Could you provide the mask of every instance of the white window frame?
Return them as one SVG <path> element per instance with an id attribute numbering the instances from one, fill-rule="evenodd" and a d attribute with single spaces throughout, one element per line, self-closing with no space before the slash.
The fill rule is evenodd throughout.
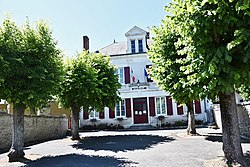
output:
<path id="1" fill-rule="evenodd" d="M 125 82 L 125 72 L 123 67 L 119 67 L 119 69 L 118 67 L 116 73 L 118 76 L 118 81 L 120 84 L 124 84 Z M 123 77 L 121 77 L 121 70 L 122 72 Z"/>
<path id="2" fill-rule="evenodd" d="M 135 39 L 131 39 L 130 41 L 131 49 L 131 53 L 137 53 L 136 52 L 136 40 Z M 133 52 L 132 41 L 134 42 L 134 52 Z"/>
<path id="3" fill-rule="evenodd" d="M 143 39 L 138 39 L 138 53 L 142 53 L 144 52 L 143 44 Z M 139 41 L 141 41 L 142 43 L 141 42 L 142 51 L 140 52 L 140 46 Z"/>
<path id="4" fill-rule="evenodd" d="M 158 97 L 155 97 L 155 107 L 156 115 L 159 115 L 157 116 L 162 115 L 167 115 L 167 103 L 166 105 L 167 101 L 166 103 L 166 97 L 162 96 Z M 164 98 L 165 102 L 165 113 L 163 113 L 162 106 L 162 98 Z M 161 100 L 160 101 L 160 113 L 158 113 L 157 106 L 157 99 Z"/>
<path id="5" fill-rule="evenodd" d="M 117 103 L 115 107 L 115 115 L 116 119 L 118 117 L 126 117 L 126 108 L 125 99 L 123 99 Z M 122 105 L 121 105 L 123 100 L 124 104 L 124 115 L 122 115 Z M 117 115 L 117 105 L 119 102 L 119 115 Z"/>
<path id="6" fill-rule="evenodd" d="M 90 111 L 89 115 L 89 119 L 99 119 L 99 112 L 94 109 Z M 91 114 L 93 111 L 93 117 Z"/>

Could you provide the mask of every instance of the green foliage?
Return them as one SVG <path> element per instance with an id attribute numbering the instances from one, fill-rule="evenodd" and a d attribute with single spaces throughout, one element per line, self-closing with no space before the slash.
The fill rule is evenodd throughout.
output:
<path id="1" fill-rule="evenodd" d="M 77 106 L 78 108 L 83 107 L 84 110 L 87 111 L 92 108 L 102 112 L 104 108 L 106 106 L 114 107 L 116 101 L 120 99 L 117 93 L 117 89 L 120 88 L 120 84 L 118 82 L 117 76 L 114 74 L 116 70 L 110 63 L 109 57 L 104 57 L 100 54 L 83 52 L 80 55 L 79 53 L 75 59 L 69 60 L 65 67 L 66 74 L 62 83 L 61 87 L 61 91 L 60 98 L 64 106 L 68 108 L 72 108 L 73 106 Z"/>
<path id="2" fill-rule="evenodd" d="M 9 18 L 6 18 L 0 28 L 0 62 L 1 66 L 0 81 L 0 88 L 1 96 L 0 98 L 5 99 L 10 103 L 14 103 L 14 105 L 22 105 L 32 107 L 39 107 L 50 99 L 58 92 L 58 87 L 61 80 L 62 72 L 62 60 L 60 54 L 60 50 L 56 49 L 57 42 L 52 38 L 52 33 L 47 24 L 41 21 L 37 23 L 35 28 L 30 27 L 28 19 L 24 27 L 17 27 L 13 21 Z"/>
<path id="3" fill-rule="evenodd" d="M 238 1 L 214 0 L 178 0 L 166 6 L 166 10 L 172 15 L 167 15 L 163 21 L 161 26 L 154 28 L 155 36 L 150 56 L 152 61 L 156 64 L 152 71 L 153 78 L 166 90 L 172 93 L 177 92 L 182 96 L 189 96 L 189 98 L 194 99 L 208 95 L 211 98 L 215 98 L 218 93 L 232 92 L 245 85 L 249 85 L 250 77 L 250 28 L 249 1 L 242 0 Z M 173 97 L 181 100 L 182 98 L 177 95 Z"/>
<path id="4" fill-rule="evenodd" d="M 154 65 L 150 70 L 150 75 L 157 84 L 163 89 L 170 93 L 173 97 L 176 100 L 180 103 L 190 103 L 194 99 L 199 99 L 199 95 L 197 91 L 194 90 L 198 86 L 194 86 L 194 82 L 190 85 L 187 84 L 189 78 L 193 78 L 198 69 L 195 71 L 190 68 L 183 70 L 183 67 L 187 65 L 191 61 L 187 61 L 187 54 L 180 54 L 178 49 L 182 49 L 183 45 L 179 46 L 179 40 L 180 36 L 178 32 L 173 28 L 172 29 L 171 24 L 168 24 L 172 21 L 171 20 L 163 21 L 163 25 L 160 27 L 154 27 L 153 30 L 155 36 L 153 45 L 150 46 L 149 56 L 152 61 Z"/>

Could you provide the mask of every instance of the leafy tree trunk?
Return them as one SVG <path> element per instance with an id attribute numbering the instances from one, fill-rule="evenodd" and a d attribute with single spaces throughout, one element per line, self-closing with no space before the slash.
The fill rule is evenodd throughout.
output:
<path id="1" fill-rule="evenodd" d="M 221 112 L 222 127 L 223 141 L 223 149 L 225 157 L 230 164 L 234 163 L 238 163 L 242 165 L 242 166 L 246 166 L 241 145 L 239 129 L 238 117 L 237 112 L 235 94 L 234 92 L 230 93 L 219 93 L 220 106 Z"/>
<path id="2" fill-rule="evenodd" d="M 18 161 L 22 158 L 23 158 L 25 154 L 23 150 L 24 146 L 24 114 L 25 106 L 23 105 L 19 105 L 15 106 L 14 104 L 13 118 L 12 135 L 12 145 L 8 154 L 9 160 L 9 162 L 14 162 Z"/>
<path id="3" fill-rule="evenodd" d="M 188 122 L 187 133 L 188 135 L 192 134 L 196 134 L 195 122 L 195 118 L 193 104 L 194 103 L 190 102 L 186 104 L 188 109 Z"/>
<path id="4" fill-rule="evenodd" d="M 80 139 L 79 132 L 79 115 L 80 107 L 78 107 L 74 106 L 73 108 L 72 106 L 72 140 L 76 140 Z"/>

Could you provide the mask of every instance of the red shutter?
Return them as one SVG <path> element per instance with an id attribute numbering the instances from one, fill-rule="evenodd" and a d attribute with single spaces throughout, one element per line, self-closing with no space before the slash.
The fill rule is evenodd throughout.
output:
<path id="1" fill-rule="evenodd" d="M 131 99 L 129 98 L 127 99 L 125 99 L 126 111 L 126 117 L 131 117 Z"/>
<path id="2" fill-rule="evenodd" d="M 99 113 L 99 117 L 100 119 L 104 119 L 104 111 L 100 112 Z"/>
<path id="3" fill-rule="evenodd" d="M 109 118 L 115 118 L 115 114 L 114 109 L 113 111 L 110 107 L 109 110 Z"/>
<path id="4" fill-rule="evenodd" d="M 83 111 L 83 119 L 89 119 L 89 113 L 87 111 Z"/>
<path id="5" fill-rule="evenodd" d="M 183 106 L 179 106 L 180 104 L 177 103 L 177 113 L 178 115 L 183 115 L 185 113 L 183 112 Z M 178 106 L 179 106 L 179 107 Z"/>
<path id="6" fill-rule="evenodd" d="M 167 108 L 167 115 L 173 115 L 173 109 L 172 104 L 172 100 L 171 96 L 166 96 Z"/>
<path id="7" fill-rule="evenodd" d="M 68 129 L 71 129 L 71 117 L 68 117 Z"/>
<path id="8" fill-rule="evenodd" d="M 196 100 L 194 101 L 195 105 L 195 112 L 196 114 L 200 114 L 201 113 L 201 109 L 200 100 Z"/>
<path id="9" fill-rule="evenodd" d="M 150 116 L 155 116 L 156 115 L 155 112 L 155 102 L 154 97 L 149 97 L 149 104 L 150 112 Z"/>
<path id="10" fill-rule="evenodd" d="M 124 71 L 125 75 L 124 73 L 125 77 L 125 84 L 130 84 L 130 67 L 124 67 Z"/>

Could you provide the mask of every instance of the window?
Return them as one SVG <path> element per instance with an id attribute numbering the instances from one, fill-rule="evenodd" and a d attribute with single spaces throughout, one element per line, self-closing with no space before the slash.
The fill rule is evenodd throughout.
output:
<path id="1" fill-rule="evenodd" d="M 118 75 L 118 79 L 119 83 L 123 84 L 124 82 L 124 68 L 118 68 L 117 72 L 116 70 L 116 75 Z"/>
<path id="2" fill-rule="evenodd" d="M 135 53 L 135 40 L 131 40 L 131 52 L 134 53 Z"/>
<path id="3" fill-rule="evenodd" d="M 126 116 L 125 112 L 126 114 L 125 109 L 125 100 L 123 100 L 121 101 L 116 104 L 116 109 L 115 107 L 116 113 L 116 117 L 125 117 Z"/>
<path id="4" fill-rule="evenodd" d="M 139 53 L 142 53 L 143 51 L 143 44 L 142 40 L 138 40 L 138 43 Z"/>
<path id="5" fill-rule="evenodd" d="M 157 115 L 161 115 L 166 114 L 166 98 L 164 97 L 156 97 L 156 111 Z"/>
<path id="6" fill-rule="evenodd" d="M 99 118 L 99 112 L 98 112 L 94 109 L 90 111 L 89 116 L 90 119 L 95 118 Z"/>

